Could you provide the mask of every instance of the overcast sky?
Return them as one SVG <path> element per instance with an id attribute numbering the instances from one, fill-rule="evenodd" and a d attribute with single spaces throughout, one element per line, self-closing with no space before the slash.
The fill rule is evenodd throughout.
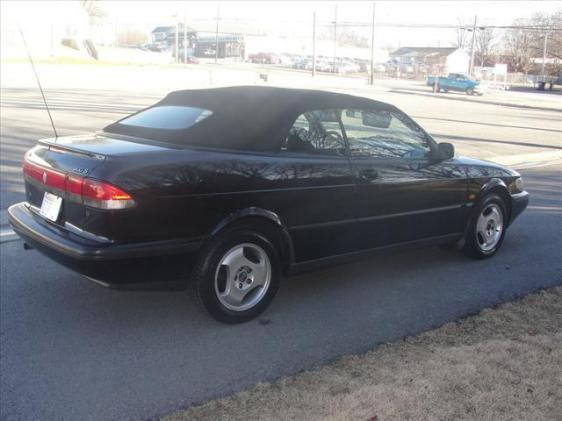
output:
<path id="1" fill-rule="evenodd" d="M 200 31 L 214 31 L 218 4 L 220 4 L 221 29 L 225 31 L 235 31 L 280 33 L 296 37 L 310 37 L 312 14 L 316 12 L 320 29 L 326 31 L 334 18 L 336 6 L 338 22 L 371 22 L 373 1 L 357 2 L 299 2 L 295 1 L 279 2 L 256 1 L 252 2 L 230 1 L 219 2 L 151 1 L 118 1 L 102 0 L 99 5 L 107 12 L 106 22 L 128 25 L 147 30 L 155 26 L 173 24 L 175 19 L 186 20 L 187 24 Z M 551 12 L 562 7 L 562 1 L 388 1 L 376 0 L 376 23 L 425 24 L 445 24 L 472 23 L 476 14 L 480 24 L 508 25 L 516 18 L 529 18 L 535 12 Z M 376 46 L 397 45 L 414 45 L 449 46 L 456 36 L 453 29 L 391 28 L 381 26 L 375 31 Z M 31 4 L 21 1 L 10 4 L 2 0 L 4 14 L 24 15 L 27 26 L 34 20 L 40 20 L 64 10 L 65 3 L 44 1 Z M 364 35 L 369 35 L 369 27 L 359 31 Z"/>

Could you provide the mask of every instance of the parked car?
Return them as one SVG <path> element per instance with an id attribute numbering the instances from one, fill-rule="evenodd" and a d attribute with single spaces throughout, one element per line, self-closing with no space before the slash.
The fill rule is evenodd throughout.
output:
<path id="1" fill-rule="evenodd" d="M 248 60 L 253 63 L 268 64 L 280 64 L 280 60 L 278 56 L 272 53 L 266 53 L 260 52 L 262 53 L 251 54 L 248 56 Z"/>
<path id="2" fill-rule="evenodd" d="M 360 66 L 357 64 L 349 60 L 343 60 L 336 63 L 336 69 L 337 73 L 356 73 L 360 72 Z"/>
<path id="3" fill-rule="evenodd" d="M 444 92 L 453 91 L 459 91 L 464 92 L 469 95 L 482 94 L 481 88 L 479 82 L 471 79 L 467 76 L 457 73 L 451 73 L 446 77 L 438 77 L 437 82 L 437 92 L 443 90 Z M 435 76 L 430 76 L 427 80 L 427 86 L 435 86 Z"/>
<path id="4" fill-rule="evenodd" d="M 26 201 L 8 208 L 10 225 L 30 247 L 101 284 L 121 288 L 186 286 L 189 280 L 203 305 L 215 319 L 229 323 L 245 322 L 261 313 L 272 302 L 282 276 L 383 250 L 420 245 L 455 244 L 467 255 L 488 259 L 501 247 L 507 229 L 529 202 L 519 173 L 493 163 L 455 156 L 453 144 L 437 142 L 404 112 L 389 104 L 364 98 L 328 92 L 253 86 L 179 91 L 173 92 L 154 105 L 122 119 L 93 134 L 40 140 L 23 158 Z"/>
<path id="5" fill-rule="evenodd" d="M 296 57 L 292 65 L 292 68 L 302 70 L 306 69 L 307 63 L 308 63 L 308 59 L 303 57 Z"/>
<path id="6" fill-rule="evenodd" d="M 288 67 L 292 67 L 295 61 L 294 57 L 288 54 L 282 54 L 278 56 L 278 63 L 283 66 Z"/>

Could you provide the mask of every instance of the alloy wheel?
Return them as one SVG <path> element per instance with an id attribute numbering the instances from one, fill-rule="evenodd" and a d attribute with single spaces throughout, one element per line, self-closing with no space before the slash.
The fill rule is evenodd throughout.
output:
<path id="1" fill-rule="evenodd" d="M 232 311 L 245 311 L 257 305 L 265 297 L 271 282 L 272 270 L 270 260 L 266 252 L 257 244 L 244 243 L 235 246 L 226 252 L 221 259 L 215 273 L 214 287 L 216 295 L 223 306 Z"/>
<path id="2" fill-rule="evenodd" d="M 476 241 L 480 249 L 485 253 L 493 251 L 500 241 L 501 239 L 504 227 L 503 220 L 503 210 L 496 204 L 492 203 L 484 207 L 478 218 L 476 226 Z"/>

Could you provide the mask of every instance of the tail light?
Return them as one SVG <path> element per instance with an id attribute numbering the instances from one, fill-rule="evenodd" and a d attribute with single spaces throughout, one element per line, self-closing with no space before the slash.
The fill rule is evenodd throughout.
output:
<path id="1" fill-rule="evenodd" d="M 44 185 L 66 192 L 68 199 L 92 207 L 103 209 L 124 209 L 133 207 L 137 204 L 129 194 L 117 187 L 108 183 L 79 176 L 72 174 L 69 175 L 50 169 L 45 168 L 26 160 L 23 163 L 23 171 L 25 175 Z"/>

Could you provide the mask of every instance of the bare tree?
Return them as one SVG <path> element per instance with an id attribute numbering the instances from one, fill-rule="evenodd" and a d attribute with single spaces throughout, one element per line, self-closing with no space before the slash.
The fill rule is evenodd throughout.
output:
<path id="1" fill-rule="evenodd" d="M 532 17 L 530 22 L 531 24 L 544 27 L 544 29 L 539 31 L 534 31 L 534 40 L 535 56 L 542 57 L 545 36 L 548 36 L 547 53 L 548 57 L 562 59 L 562 9 L 560 9 L 550 15 L 543 13 L 537 13 Z"/>
<path id="2" fill-rule="evenodd" d="M 475 48 L 475 63 L 478 63 L 482 66 L 489 66 L 493 64 L 494 58 L 494 52 L 496 48 L 496 36 L 495 32 L 493 28 L 484 28 L 476 31 Z"/>
<path id="3" fill-rule="evenodd" d="M 82 7 L 88 16 L 90 21 L 90 24 L 94 24 L 106 16 L 106 12 L 100 5 L 99 0 L 81 0 L 80 3 Z"/>
<path id="4" fill-rule="evenodd" d="M 542 59 L 545 42 L 545 37 L 548 37 L 547 42 L 547 58 L 555 58 L 562 59 L 562 9 L 559 10 L 549 15 L 544 13 L 536 13 L 529 19 L 518 19 L 513 21 L 513 28 L 506 31 L 504 38 L 504 48 L 507 61 L 511 71 L 515 71 L 527 73 L 532 70 L 535 72 L 538 71 L 536 61 L 538 58 Z M 549 64 L 547 67 L 547 73 L 556 74 L 561 70 L 560 64 Z"/>
<path id="5" fill-rule="evenodd" d="M 462 19 L 458 18 L 457 21 L 458 27 L 456 31 L 456 40 L 453 44 L 454 47 L 463 49 L 467 46 L 468 42 L 468 35 L 466 34 L 470 33 L 466 30 L 468 24 L 464 23 Z"/>
<path id="6" fill-rule="evenodd" d="M 139 45 L 144 44 L 148 42 L 148 35 L 144 31 L 133 29 L 128 29 L 124 31 L 117 34 L 117 46 L 128 46 Z"/>
<path id="7" fill-rule="evenodd" d="M 535 52 L 535 47 L 536 43 L 535 36 L 530 30 L 517 27 L 520 26 L 525 26 L 529 24 L 523 19 L 515 19 L 513 23 L 514 28 L 509 29 L 504 36 L 505 57 L 508 65 L 511 71 L 520 72 L 527 74 L 533 66 L 532 58 Z"/>

